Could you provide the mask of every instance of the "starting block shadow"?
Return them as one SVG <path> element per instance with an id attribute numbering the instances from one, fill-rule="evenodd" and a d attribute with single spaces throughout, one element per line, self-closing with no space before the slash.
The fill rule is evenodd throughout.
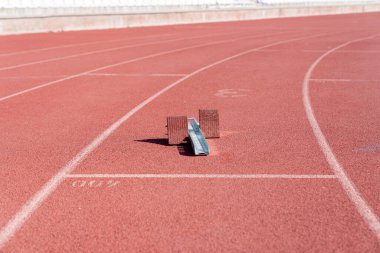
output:
<path id="1" fill-rule="evenodd" d="M 166 138 L 152 138 L 154 139 L 149 139 L 135 140 L 136 142 L 140 142 L 154 144 L 165 146 L 171 146 L 168 143 L 168 139 Z"/>
<path id="2" fill-rule="evenodd" d="M 136 140 L 134 141 L 144 143 L 151 144 L 165 146 L 177 146 L 178 153 L 182 156 L 194 156 L 194 153 L 191 147 L 189 138 L 186 138 L 182 143 L 175 145 L 169 145 L 168 140 L 167 138 L 154 138 L 150 139 L 146 139 Z"/>

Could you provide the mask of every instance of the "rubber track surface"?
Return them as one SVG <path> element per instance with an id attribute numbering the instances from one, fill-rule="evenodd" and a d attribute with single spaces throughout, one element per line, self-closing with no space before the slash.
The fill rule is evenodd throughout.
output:
<path id="1" fill-rule="evenodd" d="M 189 25 L 114 30 L 7 36 L 0 37 L 0 252 L 380 252 L 379 216 L 380 212 L 380 40 L 379 13 L 360 15 L 348 15 Z M 193 157 L 187 146 L 168 146 L 166 140 L 166 117 L 181 115 L 196 116 L 202 108 L 219 110 L 221 138 L 210 140 L 211 157 Z"/>

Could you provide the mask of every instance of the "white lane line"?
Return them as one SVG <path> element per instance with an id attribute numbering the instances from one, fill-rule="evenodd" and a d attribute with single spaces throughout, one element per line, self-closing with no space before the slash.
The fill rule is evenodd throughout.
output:
<path id="1" fill-rule="evenodd" d="M 260 52 L 264 53 L 268 53 L 285 52 L 301 52 L 306 53 L 317 52 L 321 52 L 319 51 L 310 51 L 306 50 L 294 49 L 270 49 L 266 50 L 261 50 Z"/>
<path id="2" fill-rule="evenodd" d="M 65 81 L 84 76 L 89 74 L 95 72 L 123 65 L 130 63 L 139 61 L 151 58 L 165 55 L 182 51 L 203 47 L 207 47 L 207 46 L 220 44 L 232 42 L 249 38 L 259 38 L 276 35 L 284 33 L 277 33 L 275 34 L 269 34 L 265 35 L 251 36 L 241 37 L 236 39 L 232 39 L 200 44 L 192 46 L 180 48 L 153 54 L 146 56 L 136 58 L 105 66 L 97 68 L 87 71 L 76 74 L 70 76 L 38 85 L 31 88 L 20 91 L 6 96 L 0 97 L 0 102 L 10 99 L 14 97 L 40 89 L 55 84 Z"/>
<path id="3" fill-rule="evenodd" d="M 123 178 L 140 179 L 138 178 L 146 179 L 144 178 L 156 179 L 165 178 L 169 179 L 184 178 L 196 178 L 203 179 L 201 178 L 210 179 L 336 179 L 337 177 L 336 175 L 332 175 L 302 174 L 71 174 L 69 175 L 65 175 L 65 178 Z"/>
<path id="4" fill-rule="evenodd" d="M 23 76 L 0 76 L 1 81 L 2 80 L 19 79 L 23 80 L 24 79 L 40 79 L 57 78 L 63 78 L 69 76 L 67 75 L 49 75 L 31 76 L 25 76 L 21 75 Z"/>
<path id="5" fill-rule="evenodd" d="M 132 73 L 128 74 L 128 73 L 123 74 L 115 73 L 91 73 L 86 75 L 91 76 L 102 76 L 121 77 L 145 77 L 149 76 L 154 77 L 182 77 L 187 75 L 189 74 L 169 74 L 159 73 L 155 74 L 151 73 L 143 74 L 145 73 Z"/>
<path id="6" fill-rule="evenodd" d="M 321 129 L 313 111 L 312 105 L 310 100 L 309 87 L 311 77 L 316 67 L 329 55 L 344 47 L 353 43 L 375 38 L 380 35 L 376 35 L 368 37 L 349 41 L 338 46 L 326 52 L 317 59 L 309 68 L 304 78 L 303 85 L 303 101 L 306 114 L 314 134 L 331 168 L 349 197 L 362 217 L 363 217 L 369 227 L 375 234 L 380 243 L 380 221 L 372 209 L 362 196 L 354 184 L 350 179 L 342 166 L 337 159 Z"/>
<path id="7" fill-rule="evenodd" d="M 380 53 L 380 50 L 339 50 L 334 53 L 371 53 L 369 54 L 376 53 Z M 316 52 L 323 53 L 327 51 L 325 50 L 302 50 L 305 52 Z"/>
<path id="8" fill-rule="evenodd" d="M 140 73 L 129 73 L 131 74 L 125 73 L 126 74 L 120 73 L 122 74 L 114 73 L 90 73 L 85 75 L 86 76 L 103 76 L 108 77 L 106 76 L 113 77 L 182 77 L 188 75 L 186 74 L 173 74 L 167 73 L 169 74 L 163 73 L 146 73 L 148 74 Z M 0 76 L 0 80 L 10 80 L 17 79 L 15 80 L 21 79 L 19 80 L 28 79 L 39 79 L 60 78 L 64 78 L 69 76 L 67 75 L 54 75 L 50 76 L 46 75 L 47 76 L 40 75 L 42 76 Z"/>
<path id="9" fill-rule="evenodd" d="M 0 68 L 0 71 L 10 70 L 13 69 L 29 66 L 46 63 L 51 62 L 65 60 L 75 58 L 92 55 L 110 52 L 131 48 L 142 47 L 146 46 L 162 44 L 179 41 L 193 39 L 212 37 L 227 35 L 233 35 L 231 34 L 211 34 L 213 35 L 199 36 L 189 37 L 185 38 L 183 37 L 179 38 L 160 41 L 149 42 L 129 45 L 123 46 L 104 49 L 92 51 L 84 52 L 77 54 L 53 58 L 48 59 L 44 60 L 29 62 Z M 235 34 L 237 33 L 232 33 Z"/>
<path id="10" fill-rule="evenodd" d="M 290 52 L 297 51 L 307 53 L 323 53 L 327 51 L 325 50 L 318 50 L 320 49 L 312 50 L 306 50 L 308 49 L 302 50 L 297 49 L 287 50 L 278 49 L 274 49 L 272 50 L 263 50 L 260 52 L 269 52 L 267 53 L 274 52 Z M 336 51 L 336 53 L 371 53 L 369 54 L 376 53 L 380 53 L 380 50 L 338 50 L 340 51 Z"/>
<path id="11" fill-rule="evenodd" d="M 36 53 L 50 50 L 67 48 L 84 46 L 89 45 L 103 44 L 107 43 L 118 42 L 135 40 L 153 38 L 171 36 L 176 34 L 160 34 L 160 36 L 154 35 L 139 37 L 128 38 L 122 39 L 109 40 L 97 41 L 80 43 L 64 45 L 60 46 L 49 47 L 36 49 L 27 50 L 9 53 L 4 53 L 0 54 L 0 57 L 9 56 L 19 55 L 29 53 Z"/>
<path id="12" fill-rule="evenodd" d="M 368 79 L 370 80 L 360 79 L 325 79 L 315 78 L 311 78 L 310 81 L 317 82 L 380 82 L 380 80 L 372 80 Z"/>
<path id="13" fill-rule="evenodd" d="M 197 70 L 169 85 L 145 100 L 135 107 L 114 123 L 98 136 L 90 143 L 85 147 L 70 161 L 62 168 L 37 192 L 31 197 L 0 231 L 0 251 L 5 245 L 38 208 L 55 190 L 65 178 L 66 175 L 71 173 L 80 163 L 82 161 L 100 145 L 127 120 L 151 102 L 169 90 L 188 79 L 198 74 L 215 66 L 248 54 L 267 48 L 278 45 L 292 42 L 300 40 L 309 39 L 323 36 L 324 34 L 320 34 L 316 35 L 296 38 L 276 42 L 242 52 L 215 62 Z"/>

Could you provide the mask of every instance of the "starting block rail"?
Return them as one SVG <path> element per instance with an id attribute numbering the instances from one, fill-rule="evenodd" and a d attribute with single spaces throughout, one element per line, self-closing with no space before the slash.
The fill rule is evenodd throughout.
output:
<path id="1" fill-rule="evenodd" d="M 194 153 L 196 156 L 205 155 L 209 155 L 209 146 L 206 140 L 204 135 L 201 130 L 198 123 L 195 118 L 188 118 L 188 130 L 189 136 L 193 149 Z"/>

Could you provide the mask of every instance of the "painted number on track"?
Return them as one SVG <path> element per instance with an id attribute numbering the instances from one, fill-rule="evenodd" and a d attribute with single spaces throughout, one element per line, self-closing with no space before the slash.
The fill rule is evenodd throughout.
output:
<path id="1" fill-rule="evenodd" d="M 110 180 L 76 180 L 70 185 L 74 188 L 109 188 L 114 187 L 120 184 L 120 181 Z"/>

